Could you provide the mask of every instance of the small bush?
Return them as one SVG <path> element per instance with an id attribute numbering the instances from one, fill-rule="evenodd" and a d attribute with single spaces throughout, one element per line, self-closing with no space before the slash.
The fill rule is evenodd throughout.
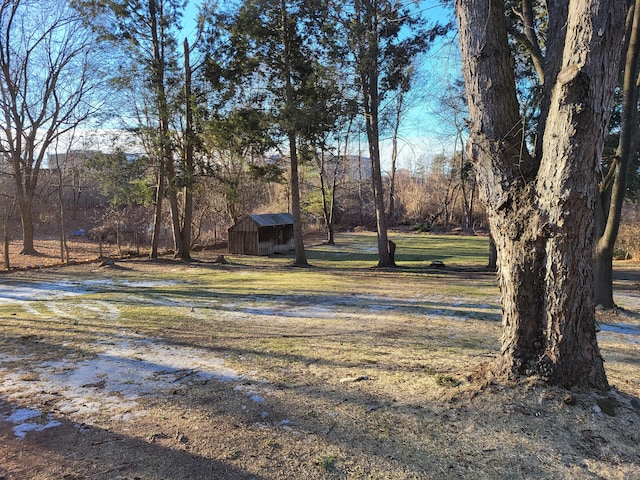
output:
<path id="1" fill-rule="evenodd" d="M 461 384 L 461 382 L 451 376 L 447 375 L 439 375 L 436 382 L 439 386 L 452 388 L 457 387 Z"/>
<path id="2" fill-rule="evenodd" d="M 314 464 L 321 467 L 325 470 L 331 470 L 336 467 L 335 466 L 337 459 L 336 455 L 330 454 L 331 455 L 326 455 L 319 458 L 315 460 Z"/>

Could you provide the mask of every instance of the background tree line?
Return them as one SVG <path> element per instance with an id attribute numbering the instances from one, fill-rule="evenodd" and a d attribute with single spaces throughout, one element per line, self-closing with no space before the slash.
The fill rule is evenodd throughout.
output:
<path id="1" fill-rule="evenodd" d="M 391 264 L 386 238 L 388 211 L 397 195 L 385 191 L 379 144 L 388 99 L 407 94 L 413 63 L 447 27 L 427 24 L 419 10 L 397 1 L 379 2 L 356 1 L 338 6 L 330 2 L 260 0 L 221 6 L 214 2 L 201 2 L 197 19 L 188 19 L 194 30 L 185 34 L 182 25 L 186 2 L 174 0 L 48 1 L 64 13 L 42 21 L 43 37 L 21 51 L 14 45 L 30 42 L 29 22 L 35 19 L 30 0 L 4 1 L 1 13 L 4 36 L 3 76 L 9 88 L 3 98 L 7 126 L 2 144 L 7 162 L 6 174 L 15 180 L 6 195 L 15 199 L 21 218 L 24 253 L 35 253 L 34 244 L 34 201 L 46 198 L 45 184 L 57 184 L 60 191 L 71 180 L 42 178 L 40 170 L 63 172 L 65 165 L 46 164 L 47 153 L 60 161 L 76 155 L 75 165 L 65 166 L 78 183 L 82 167 L 93 180 L 101 178 L 100 192 L 110 199 L 109 219 L 119 216 L 116 212 L 136 206 L 155 208 L 150 233 L 151 257 L 157 256 L 160 237 L 169 222 L 174 252 L 179 258 L 188 259 L 195 229 L 200 232 L 205 214 L 222 216 L 215 222 L 220 228 L 252 210 L 270 208 L 267 200 L 294 214 L 296 234 L 296 263 L 305 264 L 302 224 L 315 215 L 309 211 L 311 184 L 301 185 L 302 175 L 319 185 L 327 229 L 332 230 L 341 208 L 339 192 L 346 184 L 344 172 L 355 167 L 339 165 L 352 158 L 356 137 L 361 145 L 358 162 L 364 163 L 357 186 L 359 216 L 363 222 L 371 219 L 367 208 L 373 205 L 382 265 Z M 81 163 L 75 137 L 85 136 L 89 120 L 117 131 L 133 133 L 141 150 L 135 160 L 119 151 L 91 153 Z M 54 38 L 73 39 L 83 33 L 76 48 L 56 52 Z M 34 53 L 52 61 L 47 75 L 35 75 L 38 64 Z M 63 76 L 66 80 L 64 88 L 51 83 Z M 20 93 L 22 78 L 30 79 Z M 78 86 L 74 92 L 69 86 L 72 79 Z M 40 119 L 38 123 L 25 124 L 24 120 Z M 274 190 L 284 191 L 279 201 Z M 49 104 L 37 101 L 53 97 Z M 31 95 L 33 102 L 20 102 Z M 37 5 L 45 12 L 45 1 Z M 63 92 L 70 97 L 60 102 Z"/>
<path id="2" fill-rule="evenodd" d="M 167 231 L 167 217 L 175 255 L 189 259 L 189 250 L 206 230 L 218 234 L 248 211 L 277 208 L 295 213 L 299 239 L 302 226 L 322 219 L 331 242 L 336 220 L 348 218 L 347 227 L 372 221 L 366 207 L 374 206 L 381 264 L 390 263 L 386 245 L 386 224 L 415 223 L 423 230 L 438 224 L 468 228 L 483 226 L 481 207 L 476 201 L 475 173 L 463 150 L 467 132 L 464 90 L 460 83 L 448 87 L 440 99 L 441 112 L 457 133 L 445 175 L 437 155 L 428 169 L 440 172 L 440 182 L 430 181 L 426 192 L 413 179 L 426 176 L 415 168 L 410 182 L 406 175 L 396 178 L 398 133 L 410 94 L 418 95 L 420 63 L 432 42 L 447 32 L 451 25 L 427 24 L 417 3 L 353 1 L 338 7 L 330 2 L 254 1 L 222 6 L 213 1 L 201 2 L 197 18 L 188 18 L 189 31 L 183 27 L 186 2 L 162 0 L 96 2 L 88 0 L 38 2 L 5 0 L 2 5 L 4 105 L 3 172 L 8 177 L 5 214 L 20 214 L 24 253 L 33 253 L 34 205 L 67 183 L 79 194 L 77 165 L 71 181 L 42 180 L 39 173 L 48 152 L 63 160 L 65 151 L 78 150 L 82 133 L 89 125 L 106 125 L 132 133 L 143 148 L 144 168 L 138 168 L 137 186 L 147 195 L 136 203 L 154 209 L 153 228 L 140 228 L 140 239 L 150 232 L 151 256 L 157 256 L 160 236 Z M 596 263 L 600 304 L 612 306 L 611 263 L 614 253 L 627 255 L 635 249 L 629 233 L 615 250 L 625 193 L 634 192 L 638 169 L 629 167 L 636 160 L 635 131 L 637 54 L 633 34 L 634 9 L 629 9 L 628 34 L 623 54 L 627 56 L 613 113 L 609 145 L 601 160 L 604 171 L 598 213 L 600 238 Z M 522 97 L 522 118 L 529 118 L 527 138 L 535 139 L 537 119 L 544 111 L 540 102 L 545 83 L 541 67 L 548 25 L 545 3 L 530 0 L 509 3 L 505 15 L 514 53 L 518 92 Z M 354 165 L 340 166 L 341 160 L 364 156 L 361 182 L 337 182 L 341 172 L 355 173 Z M 379 139 L 384 136 L 392 140 L 389 172 L 382 172 Z M 337 195 L 344 187 L 356 190 L 358 200 L 339 203 Z M 275 206 L 269 205 L 276 182 L 288 182 Z M 202 198 L 201 189 L 223 195 L 223 202 Z M 320 190 L 299 184 L 302 173 Z M 298 263 L 305 264 L 303 243 L 297 247 Z M 33 21 L 38 25 L 40 37 L 29 34 Z M 466 213 L 452 213 L 458 199 Z M 97 176 L 109 184 L 108 168 Z M 41 12 L 59 12 L 42 19 Z M 322 205 L 319 215 L 312 206 Z M 120 198 L 112 201 L 124 208 Z"/>

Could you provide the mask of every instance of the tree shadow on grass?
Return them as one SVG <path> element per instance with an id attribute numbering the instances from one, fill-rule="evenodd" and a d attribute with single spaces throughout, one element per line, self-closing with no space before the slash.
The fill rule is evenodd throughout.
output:
<path id="1" fill-rule="evenodd" d="M 604 463 L 610 454 L 608 444 L 635 449 L 637 437 L 617 435 L 623 430 L 617 421 L 599 444 L 590 440 L 603 434 L 580 435 L 590 425 L 568 421 L 575 416 L 571 411 L 566 416 L 557 407 L 563 403 L 559 394 L 546 408 L 529 387 L 517 393 L 512 413 L 508 404 L 491 410 L 496 402 L 509 401 L 507 397 L 484 395 L 454 402 L 427 397 L 426 401 L 397 399 L 393 392 L 381 390 L 375 377 L 341 383 L 337 378 L 321 378 L 289 384 L 246 377 L 235 381 L 176 382 L 173 391 L 146 397 L 140 408 L 162 413 L 162 418 L 150 419 L 148 415 L 114 423 L 113 428 L 80 426 L 59 412 L 59 403 L 15 401 L 6 408 L 40 408 L 52 414 L 45 420 L 61 422 L 60 426 L 28 434 L 24 441 L 16 439 L 8 433 L 12 426 L 5 424 L 0 441 L 0 448 L 12 474 L 35 478 L 25 458 L 47 459 L 38 463 L 44 478 L 114 478 L 119 475 L 147 478 L 220 478 L 231 479 L 290 478 L 330 478 L 333 474 L 347 476 L 350 469 L 357 469 L 363 478 L 395 472 L 396 478 L 458 476 L 480 471 L 489 478 L 552 477 L 562 474 L 562 465 L 555 465 L 557 441 L 550 441 L 548 427 L 558 422 L 568 422 L 554 432 L 570 431 L 573 444 L 562 448 L 579 459 L 588 450 L 588 457 Z M 170 371 L 170 366 L 138 358 L 118 358 L 112 353 L 103 358 L 151 372 Z M 313 358 L 280 353 L 283 362 L 301 366 Z M 224 444 L 230 458 L 228 462 L 215 459 L 212 444 Z M 325 459 L 337 457 L 334 473 L 327 471 Z M 249 356 L 257 353 L 248 348 L 226 353 Z M 635 461 L 625 453 L 617 456 L 618 461 L 627 463 Z M 253 473 L 242 467 L 243 459 L 251 459 Z M 277 469 L 256 474 L 258 464 Z M 414 374 L 417 379 L 435 373 L 417 370 Z M 590 406 L 586 403 L 578 415 L 589 416 Z M 189 420 L 176 427 L 176 416 Z M 365 344 L 368 340 L 357 335 L 353 340 Z M 442 392 L 455 392 L 455 388 L 442 387 Z M 83 387 L 100 390 L 95 383 Z M 323 351 L 314 358 L 322 362 Z M 510 453 L 499 445 L 509 445 Z M 165 340 L 167 348 L 175 345 Z M 533 455 L 537 462 L 527 460 Z"/>
<path id="2" fill-rule="evenodd" d="M 190 452 L 187 437 L 165 439 L 161 445 L 152 437 L 142 439 L 109 429 L 77 423 L 57 414 L 43 414 L 21 421 L 9 421 L 11 413 L 22 412 L 35 406 L 4 401 L 0 397 L 0 411 L 6 414 L 0 417 L 0 455 L 3 459 L 0 469 L 0 478 L 45 478 L 74 479 L 153 478 L 207 480 L 214 478 L 234 480 L 259 480 L 266 478 L 225 462 Z M 15 434 L 22 436 L 21 430 L 26 430 L 22 439 Z M 30 410 L 37 415 L 38 410 Z"/>

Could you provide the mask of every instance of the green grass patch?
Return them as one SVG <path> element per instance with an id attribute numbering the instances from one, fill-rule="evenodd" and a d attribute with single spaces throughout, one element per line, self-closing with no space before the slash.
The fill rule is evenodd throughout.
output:
<path id="1" fill-rule="evenodd" d="M 430 267 L 432 262 L 436 260 L 444 262 L 445 266 L 472 267 L 482 267 L 488 263 L 488 238 L 484 236 L 463 236 L 416 234 L 390 234 L 388 238 L 396 243 L 395 259 L 399 268 L 411 269 Z M 336 245 L 318 245 L 312 246 L 307 249 L 309 260 L 314 265 L 337 268 L 368 268 L 376 265 L 378 260 L 377 237 L 375 233 L 343 233 L 336 236 Z"/>
<path id="2" fill-rule="evenodd" d="M 320 467 L 325 470 L 329 471 L 334 469 L 337 461 L 337 455 L 330 454 L 317 458 L 314 462 L 314 464 Z"/>
<path id="3" fill-rule="evenodd" d="M 438 375 L 436 382 L 438 386 L 449 388 L 453 388 L 457 387 L 461 385 L 461 382 L 453 377 L 449 375 Z"/>

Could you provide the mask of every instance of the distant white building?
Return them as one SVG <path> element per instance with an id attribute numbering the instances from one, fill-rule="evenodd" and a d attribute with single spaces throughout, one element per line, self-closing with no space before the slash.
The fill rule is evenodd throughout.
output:
<path id="1" fill-rule="evenodd" d="M 47 168 L 53 170 L 59 167 L 65 170 L 77 170 L 83 168 L 90 159 L 101 152 L 97 150 L 73 150 L 64 153 L 50 154 L 52 153 L 47 154 Z"/>

